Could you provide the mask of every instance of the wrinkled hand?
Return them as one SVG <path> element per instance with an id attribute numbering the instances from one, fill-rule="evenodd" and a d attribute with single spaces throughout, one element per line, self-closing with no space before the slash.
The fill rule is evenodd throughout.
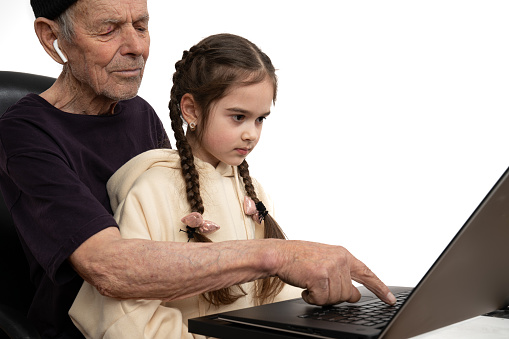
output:
<path id="1" fill-rule="evenodd" d="M 279 249 L 279 255 L 284 259 L 276 275 L 286 283 L 305 289 L 302 294 L 302 298 L 309 304 L 320 305 L 330 305 L 342 302 L 357 302 L 361 296 L 357 288 L 352 284 L 352 280 L 362 284 L 386 303 L 393 304 L 397 301 L 388 288 L 369 268 L 356 258 L 347 250 L 342 247 L 302 241 L 285 241 Z"/>

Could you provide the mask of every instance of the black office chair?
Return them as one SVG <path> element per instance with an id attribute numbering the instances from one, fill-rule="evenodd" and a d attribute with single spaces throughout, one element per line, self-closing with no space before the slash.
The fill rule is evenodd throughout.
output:
<path id="1" fill-rule="evenodd" d="M 27 319 L 26 315 L 34 294 L 34 287 L 29 278 L 29 268 L 10 214 L 0 193 L 0 270 L 1 274 L 0 285 L 0 338 L 33 339 L 40 338 L 39 334 Z M 54 83 L 55 79 L 50 77 L 25 73 L 5 71 L 0 71 L 0 116 L 4 113 L 7 109 L 28 93 L 40 93 L 46 90 Z"/>

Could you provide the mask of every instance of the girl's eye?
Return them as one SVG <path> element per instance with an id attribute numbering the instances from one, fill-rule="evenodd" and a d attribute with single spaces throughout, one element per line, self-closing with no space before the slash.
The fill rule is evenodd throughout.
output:
<path id="1" fill-rule="evenodd" d="M 263 117 L 259 117 L 257 120 L 258 123 L 263 123 L 263 122 L 266 118 L 264 115 Z"/>
<path id="2" fill-rule="evenodd" d="M 241 121 L 246 117 L 243 115 L 234 115 L 233 118 L 235 121 Z"/>

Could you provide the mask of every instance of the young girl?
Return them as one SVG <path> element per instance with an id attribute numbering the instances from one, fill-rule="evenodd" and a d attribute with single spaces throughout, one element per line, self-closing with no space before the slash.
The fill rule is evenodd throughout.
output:
<path id="1" fill-rule="evenodd" d="M 107 183 L 112 207 L 123 238 L 139 238 L 165 241 L 196 242 L 237 240 L 263 238 L 284 238 L 284 234 L 271 216 L 272 205 L 265 191 L 249 174 L 246 158 L 258 143 L 264 121 L 269 116 L 271 107 L 276 98 L 277 80 L 272 62 L 259 48 L 244 38 L 229 34 L 221 34 L 208 37 L 184 53 L 182 59 L 176 63 L 169 106 L 172 125 L 178 150 L 162 149 L 149 151 L 134 158 L 117 171 Z M 269 278 L 218 290 L 212 283 L 207 293 L 169 302 L 158 300 L 118 300 L 102 296 L 89 283 L 84 283 L 69 313 L 77 327 L 89 338 L 191 338 L 198 337 L 187 332 L 187 320 L 191 318 L 300 296 L 301 290 L 285 285 L 277 278 Z M 183 125 L 187 125 L 187 133 L 184 133 Z"/>

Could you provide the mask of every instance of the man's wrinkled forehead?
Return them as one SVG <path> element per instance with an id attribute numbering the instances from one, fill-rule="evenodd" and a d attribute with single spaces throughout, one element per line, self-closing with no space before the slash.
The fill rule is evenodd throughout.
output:
<path id="1" fill-rule="evenodd" d="M 129 22 L 134 22 L 142 20 L 148 21 L 147 0 L 78 0 L 76 9 L 79 16 L 84 20 L 86 24 L 94 26 L 106 22 L 118 23 Z"/>

